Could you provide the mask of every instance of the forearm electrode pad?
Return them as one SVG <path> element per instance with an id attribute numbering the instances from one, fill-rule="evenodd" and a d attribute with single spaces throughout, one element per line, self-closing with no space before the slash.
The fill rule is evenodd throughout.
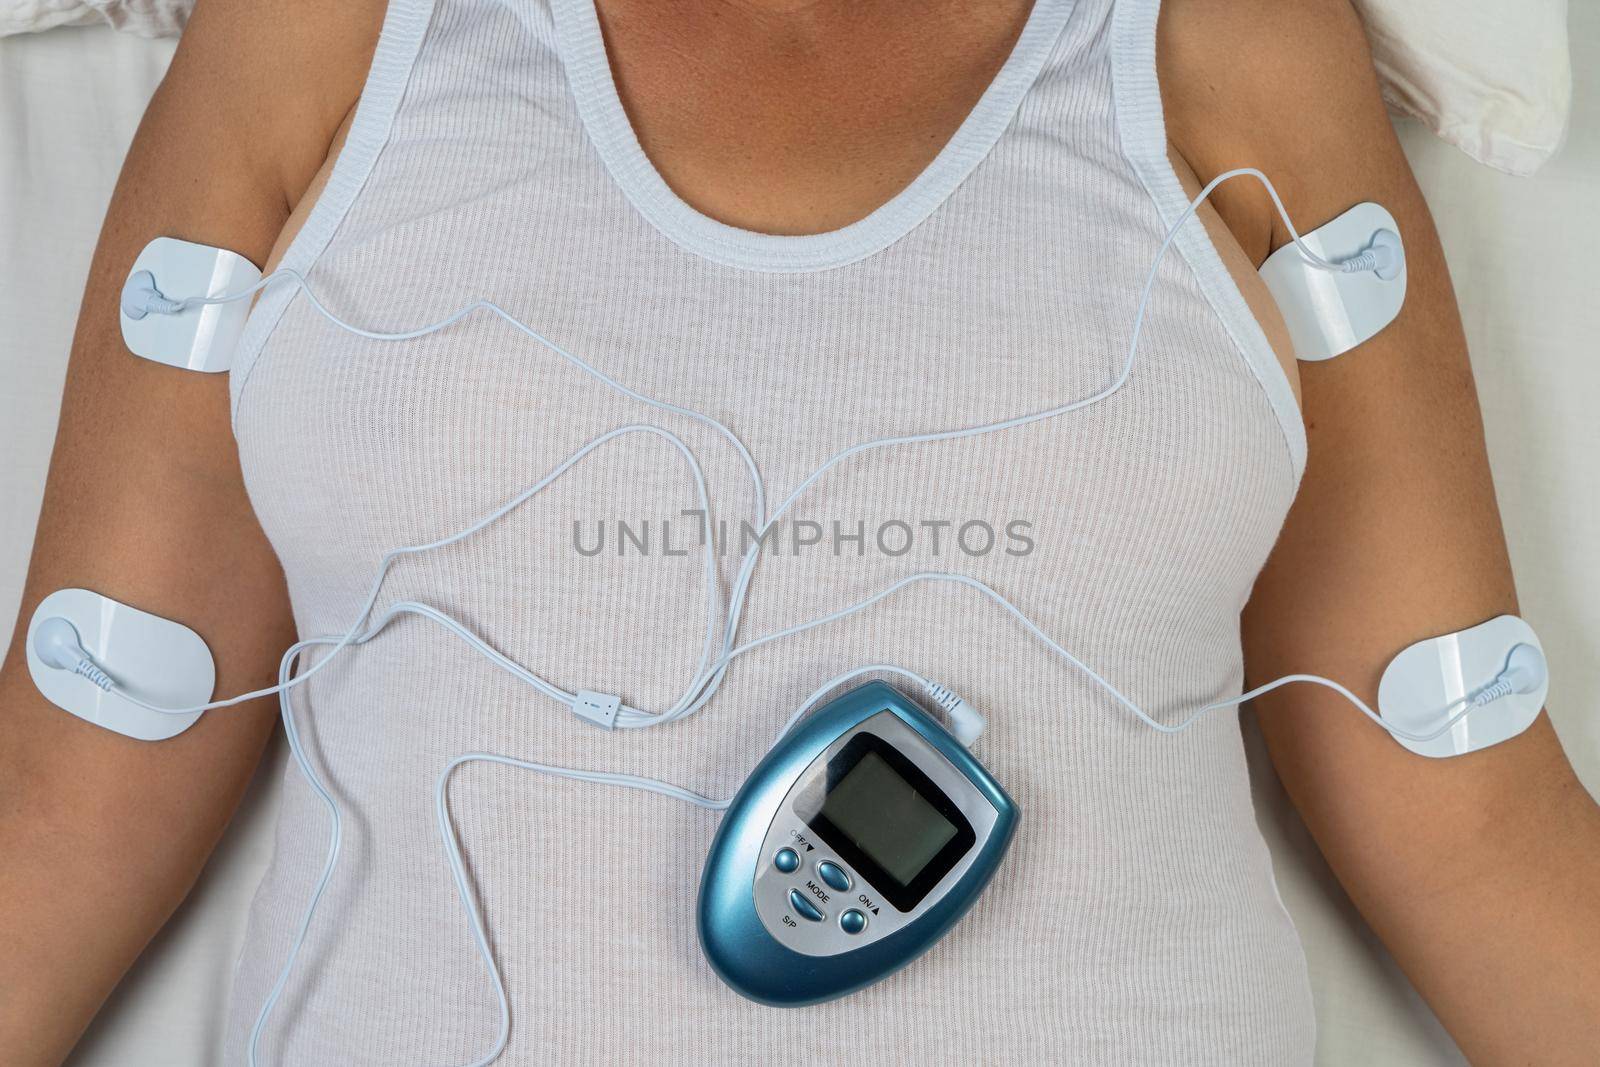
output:
<path id="1" fill-rule="evenodd" d="M 1415 754 L 1437 758 L 1461 755 L 1490 747 L 1526 731 L 1543 708 L 1548 691 L 1548 671 L 1542 647 L 1532 628 L 1518 616 L 1501 615 L 1471 628 L 1417 642 L 1395 656 L 1382 676 L 1379 688 L 1379 713 L 1397 741 Z"/>
<path id="2" fill-rule="evenodd" d="M 204 640 L 190 628 L 85 589 L 71 588 L 54 592 L 40 603 L 29 624 L 26 651 L 29 672 L 40 693 L 61 709 L 89 722 L 139 740 L 164 740 L 183 732 L 200 717 L 201 711 L 171 711 L 205 704 L 213 694 L 215 675 L 213 658 Z"/>

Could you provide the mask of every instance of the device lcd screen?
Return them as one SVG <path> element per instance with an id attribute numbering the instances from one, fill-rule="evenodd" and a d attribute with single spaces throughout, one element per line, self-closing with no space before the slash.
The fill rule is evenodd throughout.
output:
<path id="1" fill-rule="evenodd" d="M 876 752 L 868 752 L 825 796 L 821 812 L 870 858 L 900 884 L 909 884 L 956 834 L 957 828 L 928 802 Z"/>
<path id="2" fill-rule="evenodd" d="M 874 734 L 860 733 L 829 763 L 826 788 L 819 799 L 813 795 L 803 816 L 839 854 L 901 910 L 910 911 L 974 843 L 975 836 L 965 816 L 910 760 Z"/>

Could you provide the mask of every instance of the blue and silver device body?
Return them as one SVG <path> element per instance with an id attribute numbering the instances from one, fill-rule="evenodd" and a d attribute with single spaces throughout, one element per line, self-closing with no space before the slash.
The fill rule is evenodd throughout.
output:
<path id="1" fill-rule="evenodd" d="M 1019 811 L 1000 785 L 947 730 L 889 684 L 873 681 L 839 696 L 797 724 L 763 759 L 734 799 L 714 839 L 703 875 L 698 904 L 698 931 L 704 953 L 719 976 L 734 990 L 753 1000 L 776 1006 L 797 1006 L 839 998 L 885 977 L 925 952 L 965 913 L 985 888 L 1011 842 Z"/>

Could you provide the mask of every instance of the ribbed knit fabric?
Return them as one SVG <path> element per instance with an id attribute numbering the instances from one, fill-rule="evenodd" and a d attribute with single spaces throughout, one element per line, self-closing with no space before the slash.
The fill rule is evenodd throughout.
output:
<path id="1" fill-rule="evenodd" d="M 272 1065 L 470 1062 L 493 1042 L 497 1011 L 444 864 L 432 808 L 434 778 L 453 755 L 476 750 L 662 778 L 717 797 L 735 790 L 798 700 L 826 678 L 861 663 L 892 662 L 937 678 L 987 712 L 991 727 L 976 749 L 1024 812 L 1007 864 L 971 914 L 925 957 L 878 986 L 825 1006 L 781 1011 L 745 1001 L 720 984 L 697 950 L 693 903 L 716 816 L 665 798 L 476 764 L 455 776 L 451 804 L 514 1006 L 508 1063 L 907 1063 L 1284 1064 L 1309 1062 L 1314 1033 L 1303 958 L 1255 825 L 1236 716 L 1221 713 L 1178 737 L 1151 732 L 970 590 L 919 585 L 850 620 L 767 646 L 735 664 L 715 701 L 694 717 L 659 729 L 605 733 L 496 670 L 433 624 L 409 618 L 320 673 L 295 700 L 309 748 L 348 815 L 341 865 L 262 1046 Z M 878 436 L 974 425 L 1092 394 L 1116 376 L 1146 268 L 1183 197 L 1166 159 L 1153 63 L 1155 0 L 1042 0 L 996 84 L 930 170 L 885 208 L 839 233 L 789 239 L 741 232 L 695 214 L 650 169 L 617 104 L 590 0 L 394 0 L 350 140 L 320 201 L 286 255 L 334 310 L 370 328 L 406 329 L 488 297 L 634 388 L 725 420 L 750 446 L 776 502 L 835 450 Z M 752 638 L 837 609 L 919 569 L 980 576 L 1163 720 L 1240 690 L 1239 613 L 1294 494 L 1305 442 L 1286 382 L 1197 222 L 1161 270 L 1138 363 L 1127 387 L 1090 410 L 982 438 L 873 452 L 830 472 L 795 508 L 824 540 L 795 550 L 790 526 L 757 571 L 742 636 Z M 233 378 L 237 435 L 251 499 L 284 565 L 302 634 L 342 633 L 384 551 L 450 534 L 533 482 L 595 435 L 635 421 L 681 434 L 706 467 L 714 511 L 735 536 L 752 494 L 730 446 L 700 425 L 626 400 L 488 316 L 409 343 L 368 342 L 334 329 L 288 290 L 277 290 L 253 314 Z M 526 507 L 465 543 L 399 564 L 382 598 L 435 604 L 561 687 L 619 693 L 635 706 L 664 709 L 689 681 L 704 630 L 700 558 L 663 552 L 695 546 L 693 486 L 678 456 L 655 437 L 615 440 Z M 292 940 L 327 846 L 324 810 L 291 768 L 273 863 L 256 898 L 234 994 L 228 1049 L 234 1063 Z M 618 550 L 617 521 L 650 531 L 651 551 Z"/>

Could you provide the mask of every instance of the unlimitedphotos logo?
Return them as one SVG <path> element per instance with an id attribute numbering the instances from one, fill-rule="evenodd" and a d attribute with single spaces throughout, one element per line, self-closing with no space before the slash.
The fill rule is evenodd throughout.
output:
<path id="1" fill-rule="evenodd" d="M 998 525 L 982 520 L 892 518 L 871 523 L 864 519 L 846 520 L 780 519 L 762 532 L 746 519 L 733 524 L 723 518 L 708 524 L 705 512 L 693 508 L 670 518 L 603 519 L 573 522 L 573 546 L 580 556 L 649 556 L 680 557 L 704 551 L 709 534 L 717 556 L 744 555 L 759 541 L 764 555 L 795 556 L 813 551 L 839 556 L 876 554 L 893 558 L 919 551 L 935 557 L 950 556 L 982 557 L 998 552 L 1017 557 L 1033 553 L 1032 521 L 1014 518 Z"/>

